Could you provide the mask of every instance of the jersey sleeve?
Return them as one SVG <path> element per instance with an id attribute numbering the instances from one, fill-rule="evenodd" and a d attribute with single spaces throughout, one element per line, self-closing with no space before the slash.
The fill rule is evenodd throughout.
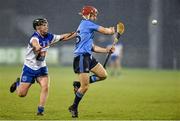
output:
<path id="1" fill-rule="evenodd" d="M 33 36 L 32 38 L 31 36 L 30 43 L 31 45 L 32 41 L 33 40 L 37 40 L 38 44 L 39 43 L 39 39 L 35 36 Z"/>
<path id="2" fill-rule="evenodd" d="M 59 41 L 61 37 L 60 35 L 55 35 L 54 33 L 52 41 L 51 42 L 51 43 L 57 41 Z"/>
<path id="3" fill-rule="evenodd" d="M 92 30 L 97 31 L 100 26 L 92 22 L 89 22 L 89 28 Z"/>

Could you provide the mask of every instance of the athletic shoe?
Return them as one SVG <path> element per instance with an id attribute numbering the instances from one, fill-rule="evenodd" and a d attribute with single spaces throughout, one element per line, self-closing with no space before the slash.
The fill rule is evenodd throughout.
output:
<path id="1" fill-rule="evenodd" d="M 17 86 L 17 82 L 20 81 L 20 78 L 17 78 L 15 82 L 10 86 L 10 92 L 12 93 L 16 90 Z"/>
<path id="2" fill-rule="evenodd" d="M 76 93 L 80 87 L 80 82 L 78 81 L 74 81 L 73 83 L 74 91 L 75 95 Z"/>
<path id="3" fill-rule="evenodd" d="M 38 111 L 37 116 L 43 116 L 44 115 L 43 112 L 39 112 Z"/>
<path id="4" fill-rule="evenodd" d="M 68 110 L 70 110 L 68 111 L 72 114 L 72 118 L 78 118 L 78 113 L 77 109 L 73 108 L 73 104 L 72 106 L 70 106 Z"/>
<path id="5" fill-rule="evenodd" d="M 38 115 L 39 116 L 43 116 L 44 114 L 44 107 L 42 106 L 38 106 L 37 116 Z"/>

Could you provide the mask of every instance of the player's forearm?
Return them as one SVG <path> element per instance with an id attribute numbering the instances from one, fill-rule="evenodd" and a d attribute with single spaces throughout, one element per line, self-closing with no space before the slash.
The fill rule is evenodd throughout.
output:
<path id="1" fill-rule="evenodd" d="M 32 40 L 32 43 L 31 43 L 33 47 L 33 51 L 37 54 L 39 54 L 39 52 L 40 52 L 42 48 L 37 41 L 38 40 Z"/>
<path id="2" fill-rule="evenodd" d="M 65 41 L 72 39 L 76 37 L 76 32 L 72 32 L 70 33 L 62 34 L 60 40 Z"/>
<path id="3" fill-rule="evenodd" d="M 97 53 L 108 53 L 108 50 L 105 48 L 104 48 L 94 45 L 93 47 L 93 51 Z"/>
<path id="4" fill-rule="evenodd" d="M 100 26 L 98 30 L 100 33 L 106 34 L 110 35 L 115 33 L 114 27 L 105 28 L 105 27 Z"/>

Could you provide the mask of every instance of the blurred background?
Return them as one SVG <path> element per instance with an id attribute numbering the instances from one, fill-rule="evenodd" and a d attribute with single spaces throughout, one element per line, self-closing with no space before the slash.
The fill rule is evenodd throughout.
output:
<path id="1" fill-rule="evenodd" d="M 49 32 L 56 34 L 59 34 L 69 32 L 76 30 L 81 20 L 81 18 L 78 13 L 84 5 L 91 5 L 96 7 L 99 12 L 97 23 L 100 25 L 108 27 L 113 26 L 119 21 L 122 21 L 125 25 L 126 29 L 124 34 L 121 39 L 124 45 L 123 67 L 138 68 L 165 69 L 174 69 L 172 70 L 180 69 L 180 13 L 180 0 L 0 0 L 1 4 L 0 5 L 0 65 L 18 64 L 22 64 L 24 59 L 24 52 L 30 37 L 33 32 L 32 23 L 33 20 L 38 17 L 44 17 L 48 19 L 49 23 Z M 72 65 L 73 51 L 75 40 L 73 40 L 66 42 L 62 42 L 50 49 L 49 48 L 48 63 L 54 65 Z M 100 46 L 106 46 L 112 43 L 112 36 L 102 35 L 97 33 L 95 36 L 95 43 Z M 102 63 L 105 59 L 105 55 L 100 54 L 96 54 L 97 59 Z M 154 18 L 158 21 L 158 25 L 153 25 L 151 22 Z"/>

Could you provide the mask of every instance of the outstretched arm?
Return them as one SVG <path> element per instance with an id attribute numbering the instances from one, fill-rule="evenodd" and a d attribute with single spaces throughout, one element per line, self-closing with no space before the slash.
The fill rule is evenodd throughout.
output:
<path id="1" fill-rule="evenodd" d="M 67 33 L 59 35 L 61 36 L 60 39 L 62 41 L 66 41 L 72 39 L 76 37 L 76 32 L 70 32 L 72 33 Z"/>
<path id="2" fill-rule="evenodd" d="M 44 48 L 48 48 L 56 44 L 60 41 L 66 41 L 72 39 L 76 37 L 76 32 L 70 32 L 72 33 L 67 33 L 59 35 L 55 35 L 55 37 L 53 41 L 47 46 Z"/>

